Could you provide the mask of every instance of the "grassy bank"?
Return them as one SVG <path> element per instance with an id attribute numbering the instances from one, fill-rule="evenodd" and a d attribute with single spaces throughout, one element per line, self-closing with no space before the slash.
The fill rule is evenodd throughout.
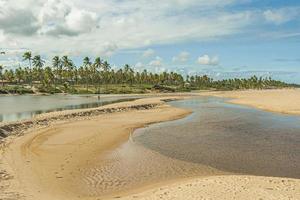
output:
<path id="1" fill-rule="evenodd" d="M 58 93 L 79 94 L 136 94 L 155 93 L 159 92 L 160 93 L 169 92 L 167 93 L 176 92 L 188 92 L 191 90 L 185 87 L 179 86 L 166 86 L 162 85 L 140 84 L 111 84 L 98 86 L 90 85 L 58 85 L 55 87 L 53 86 L 49 87 L 45 87 L 41 85 L 36 84 L 31 87 L 28 85 L 12 85 L 0 87 L 0 94 L 30 94 L 37 93 L 54 94 Z"/>
<path id="2" fill-rule="evenodd" d="M 0 94 L 33 94 L 34 92 L 33 90 L 23 86 L 13 85 L 12 86 L 8 86 L 0 87 Z"/>

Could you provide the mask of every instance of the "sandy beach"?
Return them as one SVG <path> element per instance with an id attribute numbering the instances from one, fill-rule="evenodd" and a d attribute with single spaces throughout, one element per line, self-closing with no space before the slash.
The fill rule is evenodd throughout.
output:
<path id="1" fill-rule="evenodd" d="M 214 169 L 202 167 L 203 176 L 186 179 L 173 180 L 167 183 L 161 184 L 154 183 L 145 187 L 126 193 L 105 196 L 86 195 L 93 192 L 84 182 L 76 181 L 82 175 L 82 171 L 94 165 L 94 159 L 109 151 L 118 147 L 126 141 L 135 129 L 159 122 L 178 119 L 189 115 L 191 111 L 165 105 L 164 100 L 185 98 L 173 96 L 171 97 L 150 98 L 104 106 L 100 113 L 98 108 L 83 110 L 58 112 L 41 115 L 36 121 L 40 121 L 44 123 L 27 123 L 31 126 L 27 129 L 16 127 L 15 132 L 23 130 L 21 136 L 17 133 L 4 139 L 5 145 L 1 148 L 0 169 L 0 199 L 52 200 L 79 199 L 89 200 L 108 199 L 217 199 L 262 199 L 266 200 L 281 199 L 300 199 L 300 180 L 296 179 L 227 174 Z M 266 91 L 220 92 L 206 93 L 200 95 L 209 95 L 232 98 L 231 102 L 257 107 L 262 109 L 295 114 L 300 114 L 299 105 L 287 103 L 293 98 L 296 103 L 300 96 L 300 90 L 272 90 Z M 107 182 L 107 187 L 118 185 L 117 181 Z M 46 123 L 47 119 L 51 119 L 51 123 Z M 176 165 L 184 164 L 174 161 Z M 133 164 L 132 168 L 137 167 Z"/>
<path id="2" fill-rule="evenodd" d="M 214 176 L 206 178 L 201 178 L 178 182 L 176 183 L 150 190 L 137 194 L 121 198 L 125 200 L 135 199 L 152 200 L 162 199 L 169 200 L 201 200 L 205 199 L 220 200 L 233 200 L 231 199 L 246 200 L 260 199 L 269 200 L 286 200 L 291 199 L 296 200 L 300 198 L 300 183 L 299 179 L 289 179 L 268 177 L 250 176 Z"/>
<path id="3" fill-rule="evenodd" d="M 220 97 L 231 98 L 227 102 L 243 105 L 249 106 L 268 111 L 289 114 L 293 114 L 300 115 L 300 89 L 275 89 L 273 90 L 254 90 L 236 91 L 204 92 L 199 95 Z"/>
<path id="4" fill-rule="evenodd" d="M 135 129 L 153 123 L 181 118 L 189 114 L 190 111 L 177 108 L 173 108 L 163 103 L 162 101 L 170 98 L 151 98 L 105 106 L 106 109 L 119 108 L 128 108 L 126 112 L 108 113 L 73 122 L 70 120 L 60 123 L 53 124 L 46 128 L 32 127 L 21 137 L 9 137 L 5 140 L 11 144 L 6 148 L 2 148 L 1 157 L 1 189 L 5 191 L 1 192 L 0 198 L 6 198 L 45 199 L 72 199 L 80 197 L 80 191 L 74 191 L 74 185 L 78 188 L 77 184 L 71 181 L 73 177 L 79 174 L 81 166 L 86 166 L 93 157 L 99 154 L 103 151 L 117 146 L 121 143 L 127 140 L 131 132 Z M 47 115 L 60 115 L 60 113 L 51 113 L 39 117 L 47 119 Z M 154 105 L 149 109 L 145 109 L 143 105 Z M 141 109 L 131 110 L 130 108 L 140 106 Z M 71 111 L 72 114 L 76 113 L 81 113 L 84 111 Z"/>

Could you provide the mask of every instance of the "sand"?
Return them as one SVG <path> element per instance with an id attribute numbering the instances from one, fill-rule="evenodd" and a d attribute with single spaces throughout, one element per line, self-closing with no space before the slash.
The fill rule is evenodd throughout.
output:
<path id="1" fill-rule="evenodd" d="M 10 144 L 1 150 L 0 167 L 0 199 L 54 200 L 81 199 L 87 200 L 110 199 L 222 199 L 265 199 L 300 199 L 300 180 L 296 179 L 265 177 L 241 175 L 232 175 L 201 177 L 196 177 L 191 179 L 175 180 L 162 186 L 155 184 L 149 186 L 121 196 L 105 197 L 85 196 L 81 189 L 86 187 L 79 182 L 73 181 L 81 174 L 81 170 L 90 165 L 93 159 L 105 152 L 120 146 L 123 142 L 128 140 L 129 135 L 137 128 L 153 123 L 181 118 L 188 115 L 190 111 L 172 107 L 163 103 L 161 98 L 149 98 L 130 102 L 106 106 L 111 109 L 117 107 L 131 107 L 135 105 L 151 104 L 156 106 L 145 109 L 126 109 L 121 112 L 110 113 L 88 116 L 73 121 L 72 118 L 48 124 L 44 127 L 34 126 L 24 132 L 22 137 L 9 136 L 5 142 Z M 255 106 L 256 98 L 262 98 L 266 101 L 273 99 L 272 95 L 278 96 L 283 92 L 293 97 L 298 97 L 289 90 L 276 90 L 263 92 L 259 91 L 240 92 L 245 102 L 248 96 L 251 100 L 247 105 Z M 212 95 L 229 97 L 229 93 L 222 93 L 206 94 Z M 289 107 L 282 101 L 282 109 L 286 107 L 295 112 L 295 108 Z M 238 96 L 238 92 L 232 92 L 230 97 Z M 273 107 L 278 104 L 273 100 Z M 71 111 L 73 116 L 78 111 Z M 299 91 L 294 91 L 299 95 Z M 262 109 L 272 109 L 266 107 Z M 60 115 L 56 113 L 51 115 Z"/>
<path id="2" fill-rule="evenodd" d="M 246 176 L 242 176 L 214 176 L 205 178 L 201 178 L 184 181 L 179 182 L 162 187 L 145 191 L 141 193 L 128 196 L 120 199 L 125 200 L 139 199 L 148 200 L 155 200 L 159 199 L 172 200 L 243 200 L 296 200 L 300 199 L 300 179 L 289 179 L 268 177 Z"/>
<path id="3" fill-rule="evenodd" d="M 160 101 L 169 98 L 151 98 L 105 106 L 106 108 L 125 107 L 130 107 L 140 105 L 157 105 L 149 109 L 135 110 L 129 109 L 125 112 L 108 113 L 90 117 L 89 119 L 78 120 L 74 122 L 70 121 L 54 124 L 45 128 L 32 128 L 21 137 L 13 138 L 7 138 L 7 140 L 13 140 L 8 147 L 3 150 L 0 168 L 3 175 L 0 187 L 4 191 L 0 193 L 0 198 L 6 198 L 10 197 L 19 199 L 21 196 L 25 199 L 81 199 L 78 185 L 73 178 L 80 174 L 81 168 L 89 164 L 89 161 L 103 152 L 115 147 L 127 140 L 131 132 L 135 129 L 153 123 L 181 118 L 189 114 L 190 111 L 172 107 Z"/>
<path id="4" fill-rule="evenodd" d="M 251 106 L 260 109 L 273 112 L 277 112 L 287 114 L 293 114 L 300 115 L 300 89 L 275 89 L 273 90 L 255 90 L 235 91 L 231 91 L 209 92 L 203 92 L 199 95 L 212 96 L 229 98 L 231 99 L 227 102 L 243 105 Z"/>

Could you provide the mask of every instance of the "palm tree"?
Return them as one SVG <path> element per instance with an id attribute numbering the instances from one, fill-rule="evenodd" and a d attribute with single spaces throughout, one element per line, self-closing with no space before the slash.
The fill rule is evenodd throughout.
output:
<path id="1" fill-rule="evenodd" d="M 61 60 L 63 66 L 66 72 L 65 75 L 68 81 L 69 82 L 73 83 L 73 71 L 74 65 L 71 59 L 68 58 L 68 56 L 63 56 Z"/>
<path id="2" fill-rule="evenodd" d="M 83 60 L 83 65 L 86 66 L 90 66 L 92 64 L 89 57 L 85 57 Z"/>
<path id="3" fill-rule="evenodd" d="M 44 71 L 44 76 L 43 83 L 44 87 L 49 88 L 51 87 L 51 85 L 54 81 L 54 75 L 50 67 L 46 67 Z"/>
<path id="4" fill-rule="evenodd" d="M 60 56 L 54 56 L 52 60 L 52 65 L 55 70 L 56 73 L 55 74 L 57 79 L 58 77 L 61 84 L 62 76 L 62 68 L 61 61 L 59 57 Z M 55 78 L 54 77 L 55 87 L 56 89 L 56 86 L 57 82 Z"/>
<path id="5" fill-rule="evenodd" d="M 100 57 L 96 57 L 98 58 L 95 58 L 94 64 L 95 68 L 99 70 L 99 72 L 101 68 L 103 63 L 102 64 L 102 59 L 101 61 Z"/>
<path id="6" fill-rule="evenodd" d="M 42 68 L 44 65 L 45 61 L 43 60 L 42 59 L 40 55 L 36 55 L 35 57 L 34 55 L 33 61 L 33 65 L 38 68 Z"/>
<path id="7" fill-rule="evenodd" d="M 42 82 L 41 81 L 43 80 L 42 75 L 43 77 L 42 69 L 45 63 L 45 62 L 41 57 L 40 55 L 36 55 L 36 57 L 35 55 L 32 61 L 36 71 L 36 74 L 38 81 Z"/>
<path id="8" fill-rule="evenodd" d="M 106 61 L 104 61 L 103 64 L 103 70 L 105 71 L 109 71 L 111 68 L 110 64 Z"/>
<path id="9" fill-rule="evenodd" d="M 94 80 L 98 83 L 97 86 L 97 93 L 100 93 L 100 89 L 101 75 L 101 69 L 103 66 L 102 59 L 101 61 L 100 57 L 96 57 L 94 62 L 93 65 L 94 75 L 93 73 L 94 77 Z"/>
<path id="10" fill-rule="evenodd" d="M 4 80 L 3 71 L 3 67 L 4 66 L 0 65 L 0 78 L 2 81 L 2 87 L 4 87 Z"/>
<path id="11" fill-rule="evenodd" d="M 5 70 L 4 74 L 4 78 L 9 82 L 13 82 L 15 75 L 14 76 L 14 72 L 11 68 L 11 70 Z"/>
<path id="12" fill-rule="evenodd" d="M 86 91 L 88 91 L 89 84 L 90 74 L 89 72 L 90 68 L 90 67 L 92 64 L 89 57 L 85 57 L 83 60 L 84 70 L 85 68 L 84 72 L 85 71 L 86 87 Z"/>
<path id="13" fill-rule="evenodd" d="M 23 81 L 24 73 L 24 72 L 22 68 L 20 67 L 18 68 L 17 68 L 15 72 L 15 76 L 17 80 L 17 83 L 20 84 L 21 82 L 22 79 Z"/>
<path id="14" fill-rule="evenodd" d="M 30 85 L 32 88 L 32 68 L 31 64 L 32 58 L 32 54 L 29 50 L 27 53 L 26 51 L 23 55 L 23 59 L 24 61 L 28 60 L 29 64 L 29 79 Z"/>
<path id="15" fill-rule="evenodd" d="M 133 84 L 134 78 L 134 72 L 132 68 L 127 64 L 124 66 L 125 77 L 124 77 L 126 82 L 129 82 L 131 86 Z"/>

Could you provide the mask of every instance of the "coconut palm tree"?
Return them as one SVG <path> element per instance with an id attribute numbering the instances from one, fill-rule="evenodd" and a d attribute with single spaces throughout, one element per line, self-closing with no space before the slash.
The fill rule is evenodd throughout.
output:
<path id="1" fill-rule="evenodd" d="M 46 67 L 44 71 L 44 76 L 43 83 L 44 87 L 49 88 L 50 88 L 52 84 L 55 80 L 54 80 L 55 78 L 53 73 L 50 67 Z"/>
<path id="2" fill-rule="evenodd" d="M 3 67 L 4 66 L 0 65 L 0 78 L 2 82 L 2 87 L 4 87 L 4 80 L 3 71 Z"/>
<path id="3" fill-rule="evenodd" d="M 15 77 L 17 81 L 18 85 L 19 84 L 22 82 L 20 81 L 24 79 L 24 72 L 22 68 L 20 67 L 16 69 L 15 72 Z"/>
<path id="4" fill-rule="evenodd" d="M 124 67 L 124 77 L 126 82 L 129 83 L 131 84 L 129 85 L 132 85 L 134 80 L 134 71 L 127 63 Z"/>
<path id="5" fill-rule="evenodd" d="M 86 66 L 90 66 L 92 64 L 89 57 L 85 57 L 83 60 L 83 65 Z"/>
<path id="6" fill-rule="evenodd" d="M 61 84 L 62 76 L 62 69 L 61 58 L 60 60 L 59 56 L 54 56 L 52 60 L 52 64 L 53 68 L 55 71 L 55 73 L 54 73 L 56 77 L 55 79 L 54 77 L 54 81 L 55 87 L 56 89 L 56 85 L 57 83 L 56 78 L 58 78 Z"/>
<path id="7" fill-rule="evenodd" d="M 12 69 L 10 70 L 5 70 L 4 74 L 4 78 L 9 82 L 13 82 L 13 81 L 15 77 L 14 71 Z"/>
<path id="8" fill-rule="evenodd" d="M 103 64 L 103 70 L 105 71 L 109 71 L 111 68 L 110 64 L 106 61 L 104 61 Z"/>
<path id="9" fill-rule="evenodd" d="M 96 90 L 97 88 L 97 93 L 100 93 L 100 89 L 101 77 L 101 69 L 103 68 L 103 64 L 102 61 L 100 57 L 96 57 L 98 58 L 95 58 L 95 60 L 93 64 L 93 70 L 92 68 L 93 78 L 96 83 L 97 81 L 97 86 Z"/>
<path id="10" fill-rule="evenodd" d="M 101 57 L 97 57 L 96 59 L 95 57 L 94 65 L 97 70 L 100 71 L 102 67 L 102 63 L 103 64 L 101 59 L 99 58 Z"/>
<path id="11" fill-rule="evenodd" d="M 71 59 L 68 58 L 68 56 L 63 56 L 61 60 L 63 68 L 64 68 L 65 73 L 65 77 L 69 83 L 70 82 L 73 83 L 74 73 L 73 74 L 74 65 Z"/>
<path id="12" fill-rule="evenodd" d="M 90 69 L 91 71 L 91 66 L 92 64 L 89 57 L 85 57 L 83 60 L 83 64 L 85 73 L 86 89 L 86 91 L 88 91 L 89 83 L 89 82 L 91 78 L 91 73 Z"/>
<path id="13" fill-rule="evenodd" d="M 30 85 L 32 88 L 32 68 L 31 64 L 32 60 L 32 53 L 29 51 L 25 52 L 24 51 L 23 57 L 23 61 L 28 61 L 29 63 L 29 79 Z"/>
<path id="14" fill-rule="evenodd" d="M 38 68 L 42 68 L 44 66 L 45 62 L 41 57 L 40 55 L 36 55 L 36 57 L 35 55 L 33 59 L 32 62 L 33 60 L 33 65 Z"/>
<path id="15" fill-rule="evenodd" d="M 45 62 L 41 57 L 40 55 L 36 55 L 32 60 L 33 66 L 35 67 L 34 71 L 35 69 L 35 73 L 37 80 L 41 82 L 43 80 L 43 76 L 42 69 L 45 63 Z"/>

